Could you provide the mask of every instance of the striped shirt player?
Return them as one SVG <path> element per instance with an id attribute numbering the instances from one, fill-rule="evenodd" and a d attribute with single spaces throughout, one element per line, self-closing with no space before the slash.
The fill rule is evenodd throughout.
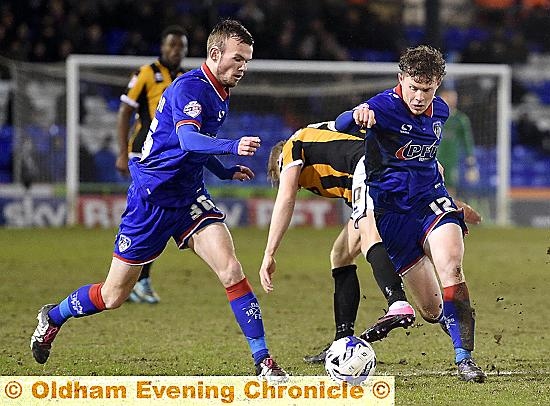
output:
<path id="1" fill-rule="evenodd" d="M 260 272 L 263 287 L 269 293 L 272 289 L 272 275 L 275 270 L 274 256 L 290 223 L 298 189 L 303 188 L 323 197 L 342 199 L 352 210 L 351 218 L 334 242 L 330 254 L 331 268 L 335 286 L 334 296 L 335 340 L 354 334 L 354 326 L 360 299 L 360 291 L 355 261 L 362 251 L 372 267 L 375 278 L 391 309 L 397 309 L 391 315 L 392 319 L 377 327 L 375 335 L 372 331 L 367 341 L 376 341 L 386 336 L 393 328 L 410 326 L 414 321 L 414 309 L 407 303 L 400 277 L 396 274 L 374 225 L 371 200 L 366 193 L 364 155 L 364 133 L 347 134 L 335 131 L 333 122 L 313 124 L 299 130 L 287 140 L 277 144 L 272 150 L 268 166 L 269 177 L 279 186 L 269 229 L 268 239 Z M 356 225 L 362 218 L 369 219 L 370 230 L 362 242 Z M 326 347 L 320 353 L 304 357 L 304 362 L 319 363 L 325 361 Z"/>
<path id="2" fill-rule="evenodd" d="M 173 71 L 163 63 L 161 59 L 159 59 L 150 64 L 141 66 L 138 71 L 133 74 L 128 84 L 125 94 L 121 95 L 120 100 L 131 107 L 136 110 L 136 121 L 129 139 L 128 150 L 129 154 L 140 154 L 152 120 L 155 114 L 156 108 L 164 90 L 172 83 L 174 79 L 186 72 L 179 66 Z"/>
<path id="3" fill-rule="evenodd" d="M 271 357 L 267 348 L 261 312 L 257 299 L 236 257 L 231 235 L 223 221 L 225 216 L 214 204 L 204 186 L 202 169 L 206 166 L 222 178 L 246 180 L 254 176 L 250 169 L 240 166 L 225 168 L 213 154 L 253 155 L 261 143 L 259 137 L 243 137 L 237 140 L 217 139 L 216 134 L 226 118 L 229 105 L 229 89 L 237 85 L 246 72 L 248 62 L 252 57 L 253 39 L 249 32 L 236 20 L 224 20 L 215 26 L 208 38 L 206 62 L 202 66 L 179 77 L 167 88 L 159 102 L 142 151 L 142 157 L 130 160 L 132 183 L 129 188 L 127 204 L 116 239 L 110 271 L 105 283 L 82 286 L 57 305 L 46 305 L 39 311 L 39 323 L 31 339 L 31 346 L 36 362 L 45 363 L 49 355 L 52 341 L 63 323 L 71 317 L 86 316 L 118 307 L 126 300 L 138 276 L 142 265 L 152 261 L 162 252 L 171 237 L 180 248 L 189 247 L 211 267 L 224 287 L 235 317 L 249 345 L 258 376 L 277 382 L 285 381 L 288 375 Z"/>
<path id="4" fill-rule="evenodd" d="M 467 231 L 463 215 L 447 192 L 436 158 L 437 148 L 444 134 L 442 130 L 450 111 L 445 102 L 435 94 L 445 74 L 445 62 L 441 53 L 432 47 L 423 45 L 405 50 L 399 61 L 398 86 L 379 93 L 351 111 L 342 113 L 336 120 L 336 129 L 346 131 L 368 127 L 366 139 L 366 169 L 370 195 L 373 199 L 377 227 L 392 261 L 417 300 L 423 317 L 430 322 L 440 322 L 452 338 L 459 377 L 467 381 L 483 382 L 486 376 L 470 357 L 474 344 L 474 312 L 470 305 L 469 294 L 462 268 L 464 249 L 463 236 Z M 443 288 L 441 295 L 437 274 Z"/>

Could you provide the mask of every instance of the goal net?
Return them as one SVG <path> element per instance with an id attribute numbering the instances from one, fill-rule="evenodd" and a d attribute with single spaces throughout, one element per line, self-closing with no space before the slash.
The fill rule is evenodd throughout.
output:
<path id="1" fill-rule="evenodd" d="M 67 59 L 66 75 L 50 69 L 30 68 L 17 74 L 15 89 L 19 102 L 42 106 L 45 110 L 39 114 L 17 114 L 15 127 L 29 129 L 39 125 L 41 136 L 26 135 L 28 130 L 22 131 L 16 144 L 41 149 L 43 160 L 38 170 L 40 182 L 64 184 L 67 202 L 68 224 L 76 223 L 79 198 L 86 193 L 124 193 L 129 181 L 119 177 L 114 168 L 117 151 L 116 134 L 116 118 L 120 96 L 124 91 L 132 72 L 142 65 L 151 63 L 156 57 L 73 55 Z M 397 65 L 393 63 L 296 61 L 254 61 L 250 62 L 246 78 L 232 92 L 230 112 L 219 137 L 234 138 L 252 134 L 262 137 L 262 146 L 255 157 L 222 157 L 226 164 L 241 163 L 252 168 L 257 173 L 252 185 L 258 187 L 269 186 L 266 176 L 266 162 L 271 146 L 280 140 L 288 138 L 297 129 L 308 124 L 333 119 L 342 111 L 349 109 L 375 94 L 396 84 Z M 508 67 L 497 65 L 449 65 L 444 83 L 455 88 L 460 96 L 459 107 L 471 120 L 475 142 L 475 151 L 480 172 L 480 182 L 469 184 L 462 176 L 459 181 L 460 197 L 479 210 L 488 222 L 508 224 L 508 192 L 510 181 L 510 89 L 511 75 Z M 227 185 L 205 171 L 208 187 Z M 198 67 L 203 59 L 188 58 L 183 62 L 186 69 Z"/>

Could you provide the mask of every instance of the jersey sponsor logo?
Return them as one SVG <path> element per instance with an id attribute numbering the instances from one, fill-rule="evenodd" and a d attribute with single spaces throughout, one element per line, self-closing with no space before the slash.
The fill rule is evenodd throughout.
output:
<path id="1" fill-rule="evenodd" d="M 226 112 L 222 110 L 220 110 L 218 114 L 218 118 L 217 121 L 221 121 L 225 115 Z"/>
<path id="2" fill-rule="evenodd" d="M 410 130 L 411 131 L 413 126 L 410 124 L 402 124 L 400 131 L 400 133 L 405 134 L 410 134 Z"/>
<path id="3" fill-rule="evenodd" d="M 183 110 L 184 113 L 193 118 L 195 118 L 199 115 L 200 115 L 202 111 L 202 107 L 200 103 L 199 102 L 194 100 L 186 104 Z"/>
<path id="4" fill-rule="evenodd" d="M 131 245 L 131 239 L 128 237 L 122 234 L 119 236 L 118 243 L 118 247 L 120 252 L 123 252 L 127 250 Z"/>
<path id="5" fill-rule="evenodd" d="M 412 140 L 406 144 L 398 149 L 395 154 L 395 157 L 401 160 L 409 160 L 418 159 L 419 161 L 423 161 L 431 159 L 436 156 L 437 148 L 434 144 L 424 145 L 412 144 Z"/>
<path id="6" fill-rule="evenodd" d="M 441 137 L 442 129 L 442 125 L 441 121 L 435 121 L 433 124 L 433 131 L 437 138 L 440 139 Z"/>

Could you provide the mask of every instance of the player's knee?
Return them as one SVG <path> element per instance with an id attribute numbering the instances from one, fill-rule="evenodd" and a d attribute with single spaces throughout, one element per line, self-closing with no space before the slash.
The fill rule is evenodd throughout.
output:
<path id="1" fill-rule="evenodd" d="M 422 308 L 422 307 L 418 309 L 420 313 L 422 318 L 427 322 L 431 324 L 439 323 L 438 322 L 441 313 L 441 309 L 440 308 L 436 309 L 432 307 L 428 308 Z"/>
<path id="2" fill-rule="evenodd" d="M 105 304 L 105 308 L 109 310 L 115 309 L 120 307 L 124 303 L 128 296 L 130 292 L 125 293 L 121 290 L 115 289 L 107 289 L 102 289 L 102 298 Z"/>
<path id="3" fill-rule="evenodd" d="M 231 286 L 241 281 L 244 276 L 241 264 L 236 258 L 232 258 L 228 260 L 224 267 L 217 272 L 218 276 L 220 280 L 224 286 Z"/>
<path id="4" fill-rule="evenodd" d="M 344 266 L 349 265 L 353 263 L 354 259 L 349 253 L 344 253 L 344 252 L 332 249 L 330 255 L 330 259 L 332 268 L 338 268 Z"/>

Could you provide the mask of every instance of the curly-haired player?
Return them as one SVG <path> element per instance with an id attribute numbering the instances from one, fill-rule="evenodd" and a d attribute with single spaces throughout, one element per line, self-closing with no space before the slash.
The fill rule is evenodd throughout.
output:
<path id="1" fill-rule="evenodd" d="M 405 50 L 399 61 L 398 85 L 376 95 L 352 110 L 342 113 L 336 120 L 336 130 L 348 132 L 367 127 L 365 161 L 369 193 L 374 203 L 376 225 L 396 270 L 402 277 L 408 291 L 413 297 L 424 319 L 432 323 L 440 323 L 452 339 L 459 378 L 467 381 L 483 382 L 487 376 L 473 360 L 475 313 L 472 307 L 462 267 L 464 251 L 463 235 L 468 233 L 463 214 L 449 195 L 438 167 L 436 154 L 443 132 L 443 126 L 449 115 L 449 108 L 441 98 L 434 96 L 445 75 L 446 64 L 441 52 L 429 46 L 423 45 Z"/>

